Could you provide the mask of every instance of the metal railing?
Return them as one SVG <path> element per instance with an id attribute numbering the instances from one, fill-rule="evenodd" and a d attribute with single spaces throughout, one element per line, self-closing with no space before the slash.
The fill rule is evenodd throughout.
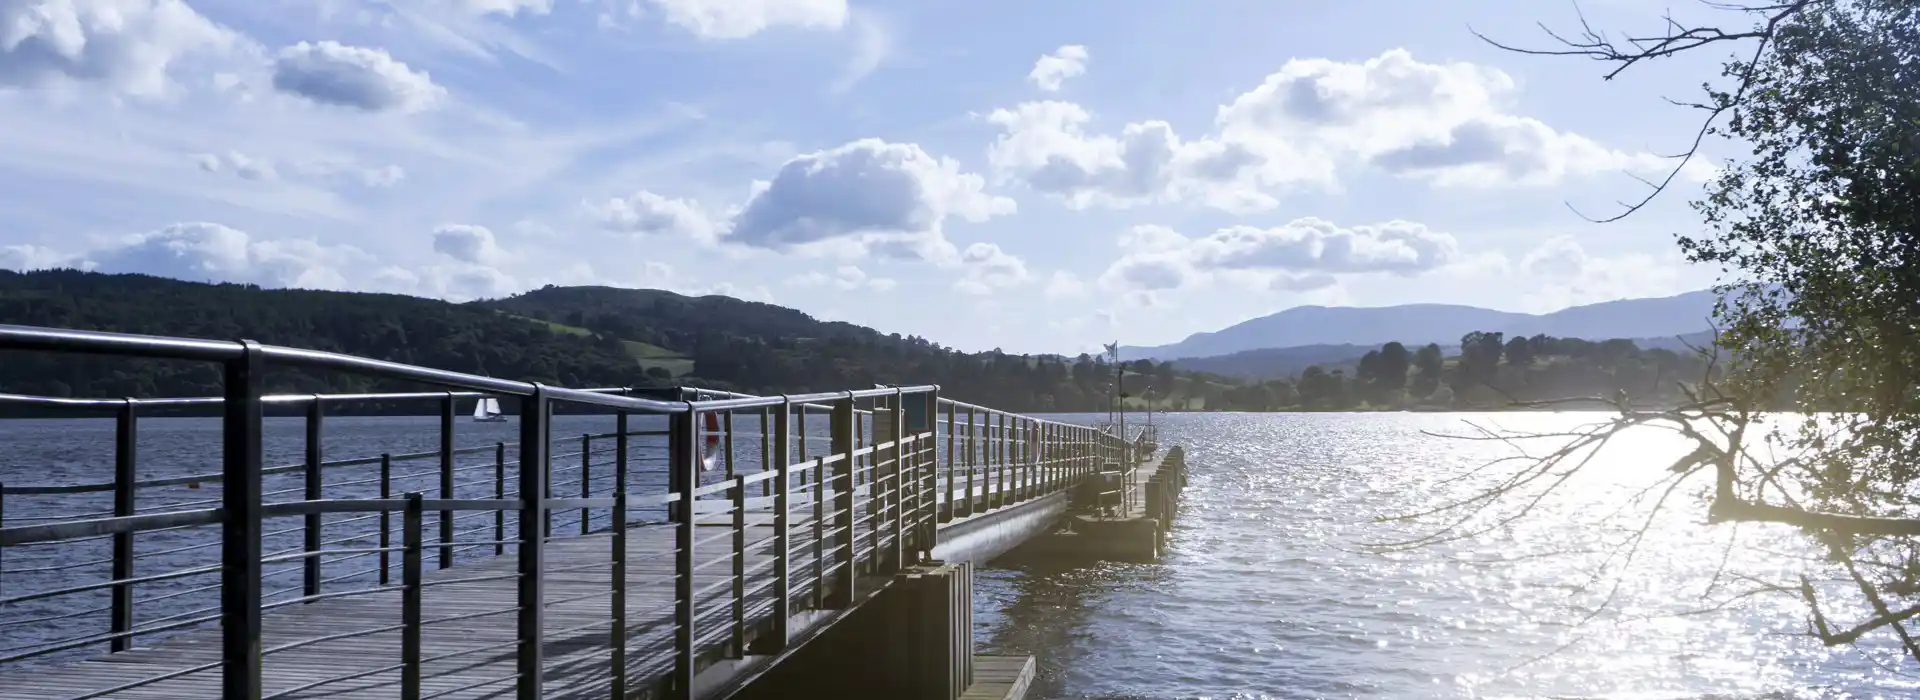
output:
<path id="1" fill-rule="evenodd" d="M 1043 420 L 939 398 L 937 387 L 924 386 L 766 397 L 683 388 L 666 401 L 626 389 L 575 390 L 247 342 L 224 342 L 0 325 L 0 350 L 92 354 L 217 363 L 224 375 L 223 397 L 101 400 L 0 395 L 0 403 L 113 417 L 112 480 L 0 485 L 0 674 L 28 662 L 81 663 L 75 654 L 118 652 L 196 630 L 218 635 L 218 658 L 103 687 L 75 687 L 71 700 L 101 697 L 201 674 L 218 675 L 223 698 L 263 698 L 263 659 L 353 639 L 398 636 L 399 658 L 271 690 L 270 698 L 362 683 L 397 684 L 396 696 L 410 699 L 506 689 L 525 700 L 571 684 L 594 684 L 617 697 L 650 682 L 671 697 L 689 698 L 703 659 L 774 653 L 785 647 L 796 611 L 851 606 L 859 575 L 897 571 L 933 550 L 941 523 L 1057 493 L 1134 445 L 1089 427 Z M 328 458 L 329 409 L 360 401 L 438 403 L 435 449 Z M 187 405 L 218 406 L 219 469 L 193 468 L 196 456 L 169 460 L 175 473 L 149 474 L 140 449 L 143 409 Z M 391 616 L 363 629 L 322 634 L 262 648 L 262 628 L 278 614 L 341 597 L 395 601 Z M 416 382 L 445 390 L 399 394 L 264 396 L 263 371 L 285 365 Z M 458 401 L 499 396 L 518 409 L 510 438 L 460 441 Z M 268 466 L 265 406 L 301 406 L 299 460 Z M 439 625 L 511 618 L 512 641 L 453 647 L 421 641 Z M 555 436 L 555 409 L 563 406 L 614 422 L 611 429 Z M 514 605 L 468 611 L 460 602 L 474 586 L 511 585 Z M 608 585 L 583 593 L 548 591 L 550 575 L 598 570 Z M 582 634 L 602 635 L 594 655 L 546 659 L 549 641 Z M 573 615 L 581 604 L 605 604 L 604 619 L 566 629 L 548 629 L 550 610 Z M 665 581 L 671 610 L 635 611 L 631 588 Z M 509 554 L 515 565 L 508 573 L 426 572 Z M 472 680 L 475 666 L 510 649 L 513 673 Z M 670 574 L 646 579 L 649 560 L 671 561 Z M 103 616 L 104 629 L 73 631 Z M 563 566 L 549 566 L 549 555 L 570 557 Z"/>

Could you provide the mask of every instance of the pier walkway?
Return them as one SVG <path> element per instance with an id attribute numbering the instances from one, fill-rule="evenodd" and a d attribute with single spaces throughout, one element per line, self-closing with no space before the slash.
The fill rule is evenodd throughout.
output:
<path id="1" fill-rule="evenodd" d="M 899 578 L 937 563 L 984 562 L 1063 518 L 1069 493 L 1104 463 L 1129 463 L 1153 451 L 1150 440 L 948 400 L 930 385 L 763 398 L 698 390 L 565 389 L 248 342 L 223 342 L 0 326 L 0 349 L 212 363 L 225 375 L 226 394 L 202 399 L 79 399 L 0 395 L 0 408 L 62 413 L 113 424 L 111 450 L 36 447 L 32 433 L 0 432 L 6 461 L 39 458 L 83 463 L 24 484 L 18 467 L 0 485 L 0 697 L 16 700 L 207 698 L 725 698 Z M 328 432 L 329 415 L 411 403 L 439 416 L 433 449 L 329 457 L 329 447 L 362 439 Z M 370 375 L 432 390 L 347 396 L 266 396 L 266 371 L 286 367 Z M 143 457 L 143 419 L 162 412 L 209 415 L 201 444 Z M 268 415 L 285 413 L 302 427 L 293 461 L 269 464 Z M 508 407 L 510 426 L 459 428 L 465 407 L 489 396 Z M 994 662 L 996 682 L 1022 688 L 1032 664 Z M 613 429 L 556 436 L 555 421 L 592 418 Z M 970 654 L 969 627 L 948 631 L 947 652 Z"/>

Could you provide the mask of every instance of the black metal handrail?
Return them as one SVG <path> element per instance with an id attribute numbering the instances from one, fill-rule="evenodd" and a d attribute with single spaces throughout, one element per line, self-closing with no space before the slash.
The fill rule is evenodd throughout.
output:
<path id="1" fill-rule="evenodd" d="M 613 617 L 577 631 L 605 627 L 615 693 L 644 678 L 630 675 L 625 583 L 632 509 L 664 507 L 671 533 L 674 593 L 668 697 L 690 697 L 700 654 L 778 653 L 798 605 L 827 608 L 851 605 L 858 576 L 898 569 L 933 550 L 941 523 L 1057 493 L 1097 467 L 1099 456 L 1126 451 L 1124 441 L 1084 426 L 1038 419 L 940 398 L 937 385 L 765 397 L 682 389 L 680 402 L 637 398 L 624 389 L 574 390 L 260 344 L 0 326 L 0 349 L 213 361 L 225 371 L 225 395 L 192 399 L 59 399 L 0 394 L 0 400 L 73 408 L 115 408 L 116 438 L 113 482 L 0 486 L 0 555 L 11 549 L 111 539 L 112 557 L 24 569 L 48 573 L 111 562 L 108 580 L 17 594 L 0 567 L 0 594 L 56 597 L 84 590 L 112 589 L 107 633 L 26 644 L 27 653 L 99 644 L 125 650 L 131 640 L 220 621 L 222 660 L 76 696 L 87 699 L 218 668 L 224 698 L 261 697 L 261 656 L 361 634 L 411 633 L 398 663 L 308 682 L 307 688 L 398 674 L 402 698 L 418 698 L 423 666 L 501 645 L 420 657 L 423 591 L 441 584 L 512 580 L 518 605 L 460 616 L 515 616 L 514 672 L 481 685 L 513 684 L 518 699 L 542 694 L 546 608 L 571 602 L 545 596 L 548 545 L 565 540 L 606 537 L 614 542 L 609 568 Z M 328 408 L 350 400 L 440 399 L 440 444 L 437 450 L 329 460 L 322 446 Z M 140 479 L 137 439 L 143 406 L 220 405 L 222 444 L 219 472 Z M 371 591 L 401 593 L 400 621 L 374 629 L 261 648 L 262 612 Z M 272 363 L 314 367 L 448 387 L 448 391 L 383 394 L 266 396 L 261 392 L 261 372 Z M 479 445 L 455 445 L 455 399 L 502 395 L 519 401 L 518 439 Z M 218 546 L 218 564 L 135 576 L 134 535 L 218 526 L 218 539 L 139 555 L 180 554 Z M 263 405 L 305 404 L 307 453 L 297 465 L 264 466 Z M 439 568 L 451 568 L 455 551 L 518 555 L 514 574 L 426 578 L 424 552 L 439 551 Z M 19 514 L 6 498 L 67 498 L 112 491 L 113 508 L 72 518 Z M 553 407 L 565 404 L 594 406 L 613 414 L 615 430 L 554 437 Z M 135 604 L 213 590 L 222 598 L 217 608 L 173 612 L 135 627 Z M 144 507 L 138 492 L 218 483 L 219 497 Z M 135 599 L 137 586 L 191 576 L 218 577 L 219 584 Z M 749 634 L 749 599 L 771 598 L 770 631 Z M 327 577 L 325 565 L 377 557 L 378 568 Z M 377 468 L 380 475 L 329 484 L 322 477 L 329 469 Z M 556 511 L 578 511 L 578 535 L 555 530 Z M 329 590 L 330 584 L 378 573 L 375 588 Z M 263 580 L 298 571 L 301 584 L 267 593 Z M 393 495 L 395 485 L 438 476 L 438 488 Z M 266 491 L 264 476 L 303 474 L 296 487 Z M 630 416 L 662 415 L 666 430 L 633 430 Z M 726 565 L 732 569 L 717 583 L 696 586 L 694 574 Z M 636 493 L 641 472 L 665 478 L 658 493 Z M 301 544 L 268 552 L 264 538 L 300 534 Z M 826 412 L 826 430 L 809 444 L 808 415 Z M 426 460 L 437 466 L 395 475 L 394 464 Z M 614 473 L 595 479 L 595 458 L 609 455 Z M 263 523 L 276 518 L 299 520 L 296 527 L 268 531 Z M 329 498 L 326 489 L 350 484 L 361 494 Z M 760 517 L 770 519 L 771 535 L 748 535 Z M 387 576 L 397 553 L 401 583 L 394 587 Z M 439 512 L 437 538 L 425 530 L 432 512 Z M 391 541 L 393 514 L 401 513 L 398 545 Z M 770 550 L 768 561 L 751 562 L 748 554 Z M 377 531 L 339 529 L 378 522 Z M 577 452 L 555 446 L 578 438 Z"/>

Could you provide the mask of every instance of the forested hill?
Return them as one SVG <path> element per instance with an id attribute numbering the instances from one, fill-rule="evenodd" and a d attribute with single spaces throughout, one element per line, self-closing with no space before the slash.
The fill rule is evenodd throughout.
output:
<path id="1" fill-rule="evenodd" d="M 998 353 L 962 353 L 930 342 L 843 323 L 823 322 L 792 309 L 716 296 L 694 298 L 661 291 L 593 287 L 541 289 L 508 299 L 459 304 L 397 295 L 262 289 L 251 285 L 203 284 L 139 275 L 107 275 L 69 270 L 17 273 L 0 270 L 0 323 L 223 339 L 244 337 L 267 343 L 340 352 L 471 373 L 573 386 L 663 386 L 684 384 L 762 393 L 825 391 L 883 383 L 938 383 L 949 397 L 1017 410 L 1102 410 L 1111 368 L 1090 358 L 1031 357 Z M 208 365 L 0 352 L 0 392 L 89 397 L 214 395 L 219 389 L 219 374 Z M 270 377 L 271 390 L 294 392 L 394 390 L 408 388 L 351 376 L 319 376 L 281 370 Z M 1141 363 L 1136 370 L 1153 375 L 1164 395 L 1169 387 L 1218 390 L 1210 381 L 1175 375 L 1170 365 Z"/>
<path id="2" fill-rule="evenodd" d="M 644 373 L 623 349 L 553 332 L 547 327 L 489 309 L 398 295 L 263 289 L 248 285 L 209 285 L 141 275 L 107 275 L 67 270 L 16 273 L 0 270 L 0 323 L 219 339 L 247 338 L 266 343 L 354 354 L 469 373 L 577 385 L 639 381 Z M 0 391 L 46 395 L 100 397 L 218 395 L 219 372 L 203 363 L 172 363 L 40 353 L 0 353 Z M 275 372 L 270 378 L 274 390 L 354 392 L 401 388 L 350 375 L 324 377 L 294 372 Z"/>

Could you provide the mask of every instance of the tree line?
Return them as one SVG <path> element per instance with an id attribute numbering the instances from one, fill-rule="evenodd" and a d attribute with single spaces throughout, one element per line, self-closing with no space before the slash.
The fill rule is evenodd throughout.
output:
<path id="1" fill-rule="evenodd" d="M 1438 344 L 1428 344 L 1412 351 L 1403 343 L 1389 342 L 1360 356 L 1352 370 L 1311 365 L 1294 378 L 1247 383 L 1221 391 L 1221 405 L 1249 411 L 1312 410 L 1485 409 L 1521 406 L 1585 396 L 1612 399 L 1623 394 L 1637 405 L 1666 405 L 1683 398 L 1683 387 L 1703 380 L 1711 367 L 1702 354 L 1677 352 L 1663 348 L 1641 348 L 1628 338 L 1597 341 L 1541 335 L 1506 337 L 1503 333 L 1475 331 L 1462 336 L 1459 355 L 1447 358 Z"/>

